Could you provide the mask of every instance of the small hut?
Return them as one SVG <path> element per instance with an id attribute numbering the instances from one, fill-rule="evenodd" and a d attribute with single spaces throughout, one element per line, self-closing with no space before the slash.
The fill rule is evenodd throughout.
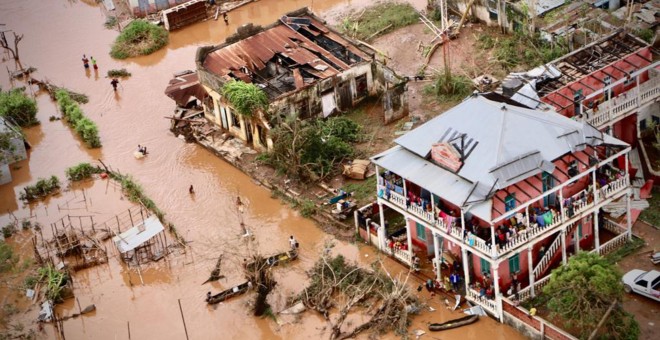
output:
<path id="1" fill-rule="evenodd" d="M 128 264 L 139 264 L 151 261 L 158 261 L 165 255 L 166 243 L 164 227 L 156 216 L 150 216 L 141 223 L 121 233 L 113 238 L 113 242 L 121 255 L 122 260 Z"/>

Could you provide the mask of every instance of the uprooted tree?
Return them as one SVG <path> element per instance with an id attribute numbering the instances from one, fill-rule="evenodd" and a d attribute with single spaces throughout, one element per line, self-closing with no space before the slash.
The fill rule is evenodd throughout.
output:
<path id="1" fill-rule="evenodd" d="M 255 316 L 262 316 L 267 313 L 270 308 L 270 306 L 267 301 L 268 294 L 273 290 L 277 282 L 275 280 L 272 273 L 270 264 L 267 263 L 267 259 L 259 254 L 251 256 L 249 263 L 252 265 L 245 269 L 246 277 L 252 284 L 257 294 L 253 307 L 253 312 Z"/>
<path id="2" fill-rule="evenodd" d="M 298 297 L 306 307 L 314 310 L 321 314 L 330 324 L 331 333 L 330 340 L 352 338 L 365 331 L 370 330 L 377 335 L 392 330 L 401 335 L 406 334 L 410 314 L 419 307 L 419 301 L 407 288 L 405 280 L 391 278 L 389 274 L 384 273 L 378 266 L 382 266 L 381 262 L 375 262 L 371 271 L 347 263 L 343 256 L 330 257 L 324 254 L 309 272 L 311 283 Z M 352 312 L 356 312 L 357 308 L 366 308 L 371 317 L 368 321 L 355 327 L 351 330 L 342 329 L 347 316 Z M 337 318 L 331 318 L 331 310 L 336 310 L 338 314 Z"/>
<path id="3" fill-rule="evenodd" d="M 587 338 L 592 331 L 597 328 L 601 319 L 606 318 L 603 324 L 598 330 L 599 337 L 606 339 L 637 339 L 640 331 L 638 325 L 633 316 L 622 309 L 621 304 L 624 292 L 621 275 L 613 264 L 606 259 L 596 254 L 587 252 L 582 252 L 570 258 L 568 264 L 553 271 L 550 281 L 543 289 L 543 294 L 549 297 L 547 305 L 552 315 L 557 316 L 568 326 L 579 331 L 579 338 Z M 608 309 L 614 304 L 613 308 L 608 315 Z"/>
<path id="4" fill-rule="evenodd" d="M 270 132 L 274 141 L 273 150 L 267 155 L 268 163 L 292 177 L 307 181 L 312 181 L 324 178 L 331 174 L 337 164 L 354 156 L 355 152 L 352 143 L 359 141 L 361 137 L 361 126 L 347 118 L 341 117 L 302 121 L 298 119 L 290 119 L 280 124 Z"/>

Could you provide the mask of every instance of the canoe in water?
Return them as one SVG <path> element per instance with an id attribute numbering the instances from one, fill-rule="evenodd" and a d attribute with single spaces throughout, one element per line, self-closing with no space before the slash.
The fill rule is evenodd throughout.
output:
<path id="1" fill-rule="evenodd" d="M 266 265 L 271 267 L 276 266 L 290 262 L 294 260 L 298 257 L 297 251 L 293 250 L 288 251 L 273 255 L 266 258 L 265 261 Z M 246 268 L 250 271 L 254 271 L 256 264 L 253 262 L 246 264 Z"/>
<path id="2" fill-rule="evenodd" d="M 442 323 L 433 323 L 429 325 L 429 331 L 441 331 L 455 328 L 471 324 L 477 321 L 479 317 L 478 315 L 470 315 L 461 318 L 455 319 Z"/>
<path id="3" fill-rule="evenodd" d="M 215 304 L 219 303 L 236 296 L 243 294 L 248 291 L 251 286 L 249 281 L 239 285 L 226 290 L 219 293 L 211 296 L 206 299 L 207 304 Z"/>

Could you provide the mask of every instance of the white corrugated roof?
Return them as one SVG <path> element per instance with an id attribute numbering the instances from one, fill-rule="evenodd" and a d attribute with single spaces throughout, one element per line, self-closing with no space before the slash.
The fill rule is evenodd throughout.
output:
<path id="1" fill-rule="evenodd" d="M 414 183 L 421 185 L 427 190 L 440 197 L 458 206 L 463 206 L 465 202 L 479 201 L 483 201 L 486 197 L 490 188 L 485 186 L 479 185 L 473 190 L 474 185 L 466 180 L 399 146 L 396 146 L 384 152 L 371 158 L 372 162 L 384 168 L 397 174 Z M 484 202 L 474 203 L 480 205 L 486 205 L 485 209 L 476 210 L 477 205 L 471 212 L 481 218 L 489 220 L 491 203 L 488 201 Z"/>
<path id="2" fill-rule="evenodd" d="M 165 229 L 156 216 L 151 216 L 144 221 L 144 230 L 140 231 L 141 224 L 122 232 L 120 235 L 114 237 L 113 240 L 120 252 L 123 253 L 130 251 L 141 245 Z"/>
<path id="3" fill-rule="evenodd" d="M 466 141 L 471 141 L 468 155 L 457 175 L 472 183 L 477 182 L 489 187 L 494 184 L 498 177 L 490 173 L 490 170 L 514 161 L 524 155 L 534 152 L 540 152 L 541 159 L 550 162 L 567 153 L 575 151 L 583 144 L 597 145 L 602 143 L 603 133 L 587 124 L 575 121 L 560 115 L 537 111 L 490 100 L 479 95 L 470 97 L 455 107 L 395 140 L 399 145 L 423 158 L 428 156 L 433 144 L 447 138 L 448 132 L 466 134 Z M 497 184 L 497 189 L 509 185 L 500 178 Z M 612 138 L 610 144 L 626 145 L 624 143 Z M 455 146 L 460 142 L 454 142 Z"/>

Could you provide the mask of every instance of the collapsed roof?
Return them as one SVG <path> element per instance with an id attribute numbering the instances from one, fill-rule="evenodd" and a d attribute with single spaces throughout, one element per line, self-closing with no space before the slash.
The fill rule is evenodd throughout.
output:
<path id="1" fill-rule="evenodd" d="M 332 77 L 358 63 L 371 60 L 369 55 L 327 27 L 322 22 L 304 9 L 291 15 L 304 14 L 297 17 L 283 16 L 280 21 L 263 30 L 235 42 L 220 45 L 211 50 L 203 57 L 202 64 L 203 68 L 214 74 L 227 80 L 234 79 L 256 84 L 265 90 L 271 99 L 313 83 L 320 80 Z M 242 30 L 250 30 L 250 26 Z M 237 38 L 231 37 L 229 41 Z"/>

